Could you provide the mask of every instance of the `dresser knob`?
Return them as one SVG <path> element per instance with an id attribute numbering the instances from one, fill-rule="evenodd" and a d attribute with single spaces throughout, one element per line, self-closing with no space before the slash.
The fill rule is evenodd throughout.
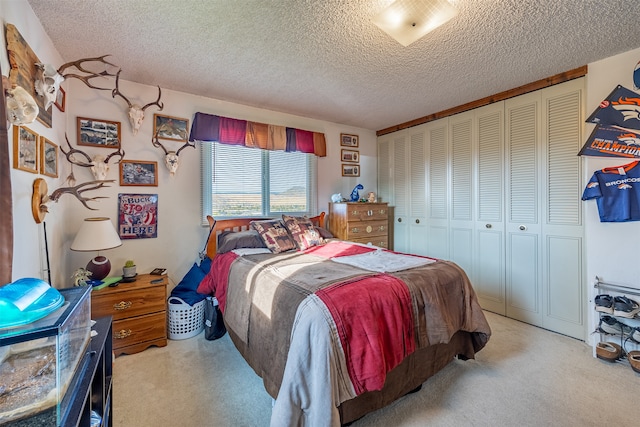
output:
<path id="1" fill-rule="evenodd" d="M 125 330 L 123 329 L 113 334 L 114 338 L 119 339 L 123 339 L 128 337 L 132 334 L 132 330 L 130 329 Z"/>
<path id="2" fill-rule="evenodd" d="M 371 233 L 373 229 L 370 225 L 366 227 L 366 231 L 367 233 Z"/>
<path id="3" fill-rule="evenodd" d="M 359 228 L 355 227 L 351 229 L 351 232 L 356 233 L 360 232 Z"/>
<path id="4" fill-rule="evenodd" d="M 121 301 L 121 302 L 114 304 L 113 307 L 116 310 L 123 310 L 127 309 L 131 307 L 132 303 L 131 301 Z"/>

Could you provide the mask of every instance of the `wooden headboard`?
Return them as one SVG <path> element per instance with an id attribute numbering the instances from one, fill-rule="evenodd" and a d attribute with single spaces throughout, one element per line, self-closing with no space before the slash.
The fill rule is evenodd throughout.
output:
<path id="1" fill-rule="evenodd" d="M 222 232 L 228 230 L 241 231 L 249 229 L 251 221 L 273 219 L 273 218 L 256 217 L 250 218 L 237 218 L 220 220 L 216 220 L 211 216 L 208 215 L 207 218 L 210 232 L 206 246 L 206 253 L 209 258 L 213 259 L 213 258 L 217 252 L 218 235 Z M 325 212 L 321 212 L 319 215 L 309 218 L 314 225 L 325 228 Z"/>

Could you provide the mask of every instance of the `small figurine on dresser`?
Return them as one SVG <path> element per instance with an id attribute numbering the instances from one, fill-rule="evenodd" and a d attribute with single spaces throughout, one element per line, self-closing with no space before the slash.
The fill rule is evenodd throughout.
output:
<path id="1" fill-rule="evenodd" d="M 376 200 L 376 196 L 374 192 L 369 192 L 367 195 L 367 201 L 370 203 L 374 203 L 378 200 Z"/>
<path id="2" fill-rule="evenodd" d="M 361 184 L 357 184 L 352 191 L 350 197 L 350 201 L 353 202 L 358 202 L 360 198 L 359 195 L 359 190 L 361 190 L 365 187 Z"/>

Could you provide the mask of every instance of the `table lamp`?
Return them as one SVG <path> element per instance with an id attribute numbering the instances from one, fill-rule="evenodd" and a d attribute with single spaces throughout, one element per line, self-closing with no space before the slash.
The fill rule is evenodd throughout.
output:
<path id="1" fill-rule="evenodd" d="M 84 218 L 85 219 L 73 242 L 70 249 L 74 251 L 98 251 L 98 255 L 87 263 L 86 269 L 92 273 L 91 280 L 101 280 L 108 276 L 111 269 L 111 263 L 107 257 L 100 255 L 99 251 L 110 249 L 121 246 L 122 243 L 116 231 L 109 218 L 105 217 Z"/>

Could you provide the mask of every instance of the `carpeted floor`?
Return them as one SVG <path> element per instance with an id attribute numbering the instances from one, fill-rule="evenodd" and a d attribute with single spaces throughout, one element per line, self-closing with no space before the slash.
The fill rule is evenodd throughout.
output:
<path id="1" fill-rule="evenodd" d="M 410 427 L 434 426 L 608 426 L 636 424 L 640 375 L 633 372 L 628 363 L 609 364 L 593 357 L 591 347 L 582 342 L 491 313 L 485 313 L 494 333 L 486 348 L 470 361 L 454 361 L 424 384 L 420 392 L 402 398 L 385 408 L 369 415 L 354 423 L 353 427 L 378 426 Z M 165 348 L 151 348 L 141 353 L 118 357 L 114 363 L 113 404 L 114 427 L 145 427 L 182 426 L 251 427 L 268 426 L 271 410 L 271 398 L 264 390 L 261 380 L 243 360 L 227 336 L 215 341 L 206 341 L 202 333 L 196 337 L 179 341 L 170 341 Z"/>

